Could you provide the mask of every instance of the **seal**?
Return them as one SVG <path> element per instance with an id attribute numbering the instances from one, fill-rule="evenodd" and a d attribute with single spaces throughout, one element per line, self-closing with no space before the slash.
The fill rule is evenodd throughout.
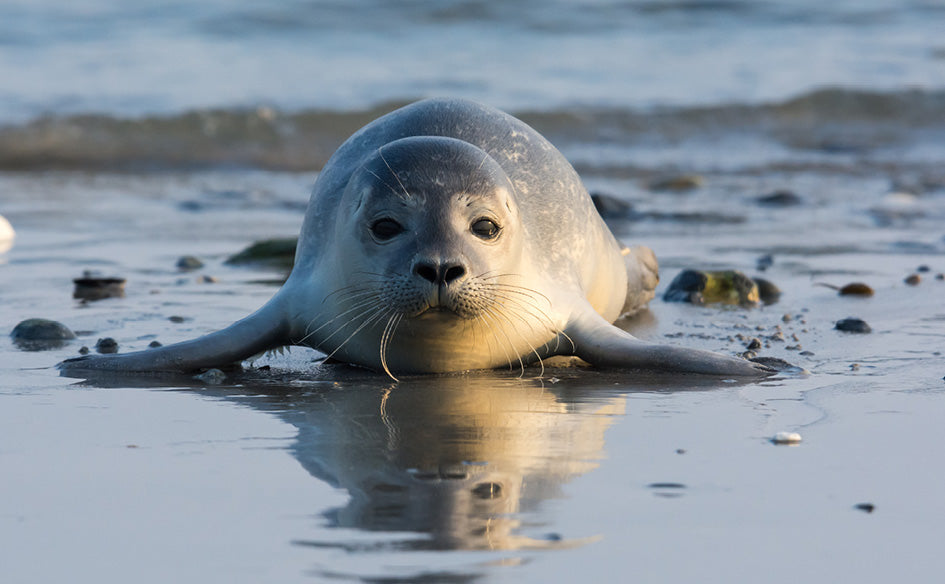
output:
<path id="1" fill-rule="evenodd" d="M 336 359 L 390 374 L 438 373 L 525 365 L 555 355 L 574 355 L 596 366 L 735 376 L 759 376 L 771 369 L 739 358 L 699 350 L 643 342 L 612 324 L 620 315 L 640 309 L 654 296 L 658 264 L 649 248 L 621 246 L 604 223 L 575 170 L 552 144 L 520 120 L 490 107 L 459 99 L 432 99 L 414 103 L 375 120 L 351 136 L 329 160 L 316 181 L 300 233 L 293 270 L 283 287 L 260 310 L 220 331 L 193 340 L 135 353 L 81 357 L 60 363 L 62 370 L 189 371 L 232 365 L 261 352 L 287 345 L 308 345 Z"/>

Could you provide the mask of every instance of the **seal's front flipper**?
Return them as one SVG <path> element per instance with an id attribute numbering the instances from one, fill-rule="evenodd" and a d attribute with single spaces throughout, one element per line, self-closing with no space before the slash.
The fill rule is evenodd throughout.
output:
<path id="1" fill-rule="evenodd" d="M 214 367 L 227 367 L 266 350 L 287 344 L 288 328 L 280 312 L 271 301 L 255 313 L 221 330 L 199 338 L 162 347 L 124 354 L 92 355 L 65 360 L 57 366 L 64 375 L 75 375 L 85 371 L 148 372 L 191 372 Z"/>
<path id="2" fill-rule="evenodd" d="M 760 377 L 774 373 L 771 368 L 739 358 L 697 349 L 647 343 L 612 325 L 589 308 L 587 312 L 572 320 L 565 332 L 574 344 L 576 355 L 589 363 L 602 367 L 610 367 L 651 370 L 670 373 L 692 373 L 721 376 L 744 377 Z"/>

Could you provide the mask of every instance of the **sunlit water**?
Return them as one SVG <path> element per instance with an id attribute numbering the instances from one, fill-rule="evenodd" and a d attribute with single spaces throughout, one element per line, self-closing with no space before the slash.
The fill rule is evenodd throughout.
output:
<path id="1" fill-rule="evenodd" d="M 57 319 L 79 333 L 77 340 L 47 351 L 24 351 L 3 334 L 0 343 L 0 580 L 12 582 L 322 581 L 567 582 L 576 580 L 665 582 L 932 581 L 944 570 L 941 423 L 945 412 L 945 282 L 935 278 L 945 270 L 945 14 L 937 2 L 371 2 L 31 3 L 0 5 L 0 211 L 18 232 L 12 248 L 0 256 L 0 326 L 5 333 L 29 316 Z M 312 350 L 269 356 L 218 386 L 187 379 L 124 378 L 87 382 L 59 377 L 53 364 L 110 335 L 123 351 L 195 337 L 245 316 L 273 295 L 279 271 L 227 266 L 222 260 L 254 240 L 296 235 L 315 174 L 336 146 L 360 125 L 407 99 L 441 94 L 469 96 L 511 110 L 549 137 L 573 161 L 590 189 L 632 203 L 632 212 L 610 221 L 620 240 L 651 245 L 662 262 L 661 291 L 683 267 L 739 269 L 779 285 L 780 302 L 753 310 L 652 303 L 650 312 L 623 324 L 641 337 L 737 354 L 753 336 L 765 342 L 760 354 L 788 359 L 811 373 L 744 385 L 571 369 L 527 370 L 402 380 L 317 362 Z M 72 279 L 88 269 L 128 278 L 125 297 L 83 304 L 72 299 Z M 842 297 L 826 286 L 864 280 L 877 291 L 871 299 Z M 832 323 L 849 315 L 865 319 L 874 329 L 868 336 L 839 333 Z M 699 187 L 675 192 L 656 188 L 661 179 L 698 174 Z M 795 192 L 799 206 L 761 206 L 757 198 L 778 190 Z M 768 439 L 782 429 L 802 433 L 800 446 L 774 446 Z M 178 272 L 174 262 L 189 253 L 207 264 L 196 272 Z M 763 274 L 755 266 L 765 253 L 775 261 Z"/>

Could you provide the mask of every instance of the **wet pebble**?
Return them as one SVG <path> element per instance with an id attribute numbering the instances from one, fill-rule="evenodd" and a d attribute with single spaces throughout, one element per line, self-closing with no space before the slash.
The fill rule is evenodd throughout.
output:
<path id="1" fill-rule="evenodd" d="M 54 340 L 70 340 L 76 338 L 75 334 L 67 327 L 60 322 L 46 319 L 36 318 L 32 318 L 19 322 L 11 332 L 11 336 L 14 340 L 27 341 Z"/>
<path id="2" fill-rule="evenodd" d="M 779 300 L 781 293 L 780 289 L 770 281 L 760 278 L 753 278 L 754 281 L 757 286 L 759 298 L 763 304 L 768 305 L 775 304 Z"/>
<path id="3" fill-rule="evenodd" d="M 757 203 L 764 206 L 775 207 L 785 207 L 802 205 L 803 201 L 796 193 L 786 190 L 779 190 L 756 198 Z"/>
<path id="4" fill-rule="evenodd" d="M 86 301 L 95 301 L 115 297 L 117 298 L 124 297 L 126 280 L 118 277 L 104 277 L 90 271 L 85 271 L 82 277 L 73 279 L 74 286 L 73 298 Z"/>
<path id="5" fill-rule="evenodd" d="M 756 351 L 762 347 L 761 340 L 756 337 L 754 337 L 749 340 L 747 346 L 746 344 L 746 348 L 750 351 Z"/>
<path id="6" fill-rule="evenodd" d="M 914 286 L 918 285 L 921 281 L 921 276 L 918 274 L 911 274 L 904 279 L 904 281 L 907 285 Z"/>
<path id="7" fill-rule="evenodd" d="M 931 271 L 931 268 L 927 265 L 924 264 L 917 267 L 916 271 L 920 273 L 927 273 Z"/>
<path id="8" fill-rule="evenodd" d="M 216 277 L 208 275 L 201 275 L 195 280 L 199 283 L 204 284 L 209 284 L 216 283 L 219 281 Z"/>
<path id="9" fill-rule="evenodd" d="M 781 320 L 786 323 L 791 322 L 793 319 L 792 315 L 785 313 L 784 315 L 783 313 Z"/>
<path id="10" fill-rule="evenodd" d="M 874 292 L 871 287 L 864 283 L 858 282 L 854 282 L 841 287 L 838 292 L 842 296 L 861 296 L 866 297 L 873 296 Z"/>
<path id="11" fill-rule="evenodd" d="M 772 341 L 779 342 L 783 342 L 785 341 L 785 337 L 783 333 L 784 332 L 778 331 L 768 336 L 768 339 Z"/>
<path id="12" fill-rule="evenodd" d="M 938 273 L 935 278 L 937 278 L 935 279 L 941 281 L 945 280 L 945 273 Z"/>
<path id="13" fill-rule="evenodd" d="M 116 340 L 110 337 L 99 338 L 95 345 L 95 350 L 99 353 L 103 354 L 118 353 L 118 344 Z"/>
<path id="14" fill-rule="evenodd" d="M 676 175 L 678 176 L 661 177 L 650 182 L 648 186 L 649 190 L 656 191 L 664 191 L 683 192 L 695 189 L 703 186 L 704 182 L 703 176 L 695 175 Z"/>
<path id="15" fill-rule="evenodd" d="M 799 433 L 793 432 L 782 431 L 777 433 L 771 438 L 771 442 L 780 445 L 797 444 L 801 442 L 802 438 Z"/>
<path id="16" fill-rule="evenodd" d="M 799 353 L 799 355 L 808 356 L 813 356 L 816 354 L 813 352 L 808 350 L 804 350 Z"/>
<path id="17" fill-rule="evenodd" d="M 866 502 L 868 503 L 860 503 L 855 505 L 854 508 L 861 511 L 868 513 L 872 513 L 875 509 L 875 504 Z"/>
<path id="18" fill-rule="evenodd" d="M 163 346 L 159 341 L 155 340 L 149 343 L 148 347 L 151 348 L 157 348 Z"/>
<path id="19" fill-rule="evenodd" d="M 771 254 L 766 254 L 757 259 L 756 264 L 756 269 L 763 272 L 773 265 L 774 259 Z"/>
<path id="20" fill-rule="evenodd" d="M 83 346 L 77 351 L 82 355 L 86 355 L 90 353 L 90 350 L 88 346 Z"/>
<path id="21" fill-rule="evenodd" d="M 182 271 L 190 271 L 202 268 L 204 266 L 203 262 L 194 256 L 188 255 L 179 258 L 176 263 L 177 268 Z"/>
<path id="22" fill-rule="evenodd" d="M 181 323 L 185 322 L 186 318 L 182 316 L 174 315 L 173 315 L 169 317 L 168 318 L 169 321 L 175 323 Z"/>
<path id="23" fill-rule="evenodd" d="M 223 383 L 226 377 L 225 373 L 219 369 L 213 368 L 192 377 L 194 379 L 210 385 L 215 385 Z"/>
<path id="24" fill-rule="evenodd" d="M 866 334 L 864 333 L 870 333 L 872 329 L 866 322 L 861 319 L 853 317 L 850 317 L 840 320 L 835 323 L 835 329 L 845 332 Z"/>

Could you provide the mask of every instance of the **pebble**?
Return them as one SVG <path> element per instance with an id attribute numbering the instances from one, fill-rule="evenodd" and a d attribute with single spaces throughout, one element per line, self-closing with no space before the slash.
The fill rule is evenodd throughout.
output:
<path id="1" fill-rule="evenodd" d="M 926 273 L 931 271 L 931 268 L 927 265 L 924 264 L 917 267 L 916 271 L 922 273 Z"/>
<path id="2" fill-rule="evenodd" d="M 82 346 L 78 351 L 80 355 L 86 355 L 90 353 L 90 349 L 86 346 Z"/>
<path id="3" fill-rule="evenodd" d="M 784 444 L 799 444 L 802 440 L 800 433 L 792 432 L 782 431 L 775 434 L 771 441 L 775 444 L 783 445 Z"/>
<path id="4" fill-rule="evenodd" d="M 103 354 L 116 353 L 118 352 L 118 344 L 116 340 L 110 337 L 98 339 L 95 345 L 96 352 Z"/>
<path id="5" fill-rule="evenodd" d="M 763 272 L 773 265 L 774 259 L 771 254 L 767 254 L 757 259 L 756 265 L 756 269 Z"/>
<path id="6" fill-rule="evenodd" d="M 36 318 L 32 318 L 20 322 L 14 328 L 11 333 L 11 337 L 16 341 L 58 341 L 75 339 L 76 335 L 67 327 L 60 322 L 46 319 Z"/>
<path id="7" fill-rule="evenodd" d="M 791 322 L 793 319 L 792 315 L 785 313 L 784 315 L 783 313 L 781 320 L 786 323 Z"/>
<path id="8" fill-rule="evenodd" d="M 875 504 L 866 502 L 868 503 L 860 503 L 855 505 L 854 508 L 858 510 L 863 511 L 867 513 L 872 513 L 875 508 Z"/>
<path id="9" fill-rule="evenodd" d="M 151 348 L 157 348 L 163 346 L 159 341 L 155 340 L 149 343 L 148 347 Z"/>
<path id="10" fill-rule="evenodd" d="M 102 277 L 90 271 L 85 271 L 82 277 L 73 279 L 75 287 L 73 293 L 73 298 L 88 301 L 95 301 L 115 297 L 117 298 L 124 297 L 125 293 L 124 289 L 126 282 L 125 278 L 114 277 Z"/>
<path id="11" fill-rule="evenodd" d="M 677 176 L 660 178 L 653 181 L 648 185 L 649 190 L 656 191 L 673 191 L 680 192 L 692 190 L 701 187 L 704 183 L 704 179 L 698 175 L 681 175 Z"/>
<path id="12" fill-rule="evenodd" d="M 921 281 L 921 276 L 918 274 L 911 274 L 904 279 L 904 281 L 907 285 L 914 286 L 918 285 Z"/>
<path id="13" fill-rule="evenodd" d="M 225 373 L 219 369 L 212 368 L 200 374 L 193 376 L 193 379 L 203 382 L 210 385 L 215 385 L 223 383 L 226 377 Z"/>
<path id="14" fill-rule="evenodd" d="M 870 333 L 872 329 L 866 322 L 858 318 L 853 317 L 849 317 L 835 322 L 835 329 L 846 332 L 855 333 L 862 333 L 860 334 Z"/>
<path id="15" fill-rule="evenodd" d="M 203 284 L 210 284 L 219 282 L 217 278 L 209 275 L 203 275 L 198 277 L 196 281 Z"/>
<path id="16" fill-rule="evenodd" d="M 865 283 L 857 282 L 856 282 L 845 285 L 839 289 L 839 294 L 842 296 L 862 296 L 867 297 L 875 295 L 873 289 Z"/>
<path id="17" fill-rule="evenodd" d="M 756 337 L 752 337 L 749 341 L 745 348 L 751 351 L 755 351 L 761 348 L 762 344 L 760 340 Z"/>
<path id="18" fill-rule="evenodd" d="M 190 271 L 202 268 L 204 266 L 203 262 L 194 256 L 187 255 L 179 258 L 176 263 L 177 268 L 182 271 Z"/>
<path id="19" fill-rule="evenodd" d="M 934 277 L 937 278 L 935 279 L 940 281 L 945 280 L 945 273 L 939 273 Z"/>
<path id="20" fill-rule="evenodd" d="M 764 206 L 781 207 L 796 206 L 802 204 L 803 200 L 794 192 L 786 190 L 779 190 L 756 198 L 757 203 Z"/>

